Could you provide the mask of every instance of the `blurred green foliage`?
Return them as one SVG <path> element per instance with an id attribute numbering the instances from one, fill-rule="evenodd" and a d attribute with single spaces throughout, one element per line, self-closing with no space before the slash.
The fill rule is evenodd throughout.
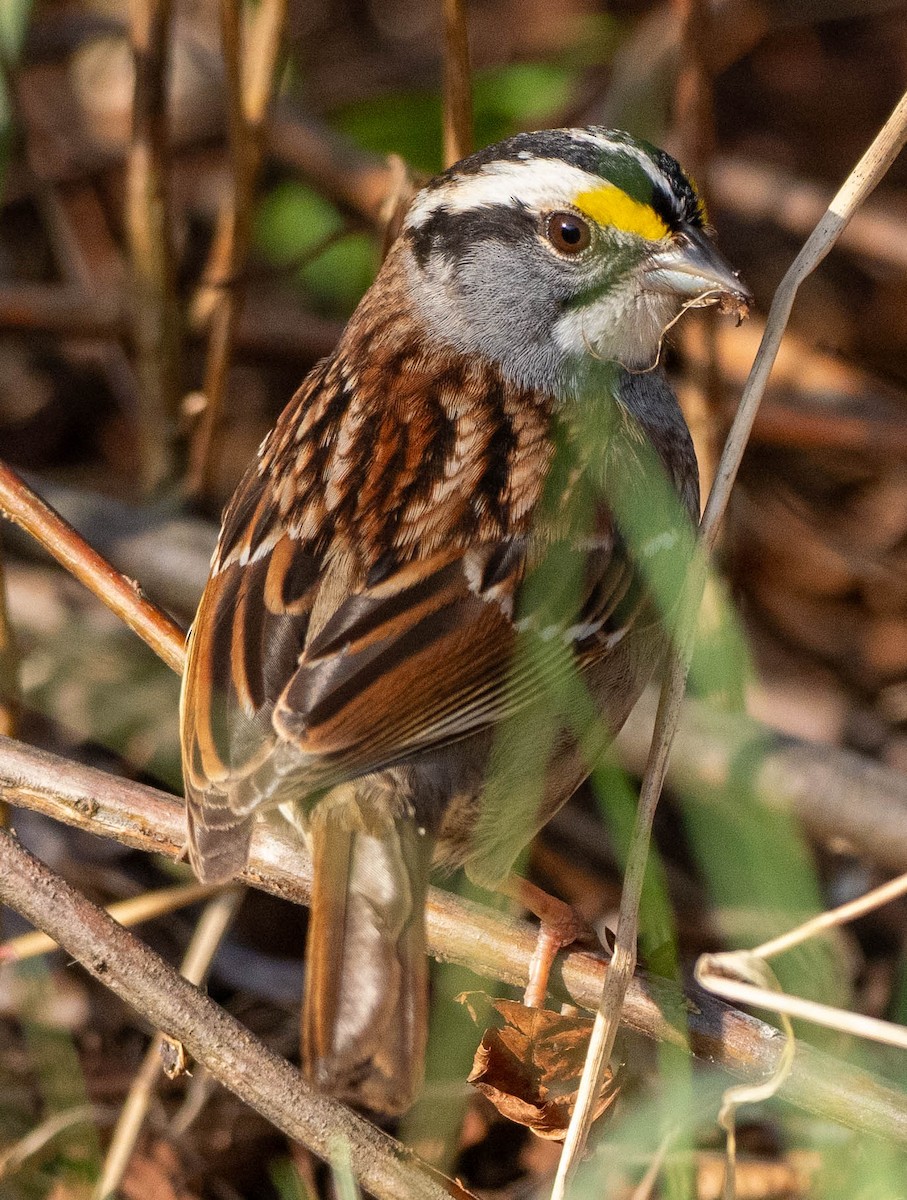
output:
<path id="1" fill-rule="evenodd" d="M 547 63 L 521 63 L 475 72 L 473 93 L 475 146 L 482 147 L 509 135 L 519 128 L 546 124 L 548 119 L 566 106 L 577 78 L 577 68 Z M 418 170 L 433 174 L 442 168 L 441 146 L 442 108 L 438 91 L 414 91 L 383 95 L 341 110 L 332 118 L 335 126 L 365 149 L 382 155 L 397 153 Z"/>
<path id="2" fill-rule="evenodd" d="M 350 312 L 373 279 L 378 263 L 377 247 L 370 236 L 361 232 L 344 233 L 344 220 L 335 207 L 309 187 L 299 183 L 285 182 L 277 186 L 260 204 L 256 218 L 255 235 L 258 249 L 270 263 L 284 271 L 309 296 L 313 309 L 327 315 L 344 316 Z"/>
<path id="3" fill-rule="evenodd" d="M 17 61 L 24 39 L 32 6 L 32 0 L 3 0 L 0 4 L 0 86 L 0 188 L 3 183 L 9 161 L 14 133 L 13 112 L 7 82 L 8 67 Z"/>
<path id="4" fill-rule="evenodd" d="M 295 285 L 305 292 L 315 312 L 340 317 L 348 315 L 371 282 L 378 265 L 378 250 L 371 236 L 358 231 L 344 232 L 344 219 L 336 207 L 307 186 L 294 182 L 281 182 L 259 204 L 255 225 L 255 243 L 266 261 L 288 273 Z M 565 107 L 577 77 L 577 66 L 524 62 L 477 73 L 475 81 L 475 145 L 486 145 L 526 125 L 545 125 L 547 117 Z M 439 133 L 443 116 L 438 92 L 417 91 L 382 95 L 336 112 L 333 124 L 365 149 L 381 154 L 399 153 L 415 169 L 433 174 L 442 168 Z"/>

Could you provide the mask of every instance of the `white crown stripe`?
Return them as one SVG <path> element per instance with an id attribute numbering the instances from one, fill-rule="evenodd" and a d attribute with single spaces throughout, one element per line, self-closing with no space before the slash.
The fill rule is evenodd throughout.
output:
<path id="1" fill-rule="evenodd" d="M 518 160 L 503 160 L 486 164 L 475 175 L 458 175 L 442 185 L 419 193 L 409 211 L 403 227 L 416 230 L 441 208 L 453 214 L 492 205 L 516 206 L 520 203 L 539 210 L 572 204 L 578 194 L 606 185 L 607 180 L 557 158 L 531 158 Z M 655 182 L 661 178 L 655 166 L 642 153 L 638 153 L 639 160 Z M 633 149 L 608 142 L 603 148 L 611 147 L 622 154 L 633 153 Z"/>

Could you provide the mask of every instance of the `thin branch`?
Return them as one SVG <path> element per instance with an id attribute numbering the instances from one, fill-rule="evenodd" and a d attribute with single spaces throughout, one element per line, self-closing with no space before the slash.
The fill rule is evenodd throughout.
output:
<path id="1" fill-rule="evenodd" d="M 635 969 L 639 905 L 656 807 L 665 777 L 667 761 L 681 709 L 691 652 L 692 614 L 697 613 L 705 580 L 705 560 L 697 556 L 686 586 L 683 623 L 677 634 L 677 651 L 670 656 L 630 846 L 616 935 L 613 969 L 608 974 L 595 1021 L 577 1101 L 565 1141 L 551 1200 L 564 1200 L 569 1181 L 584 1151 L 595 1105 L 613 1047 L 626 989 Z M 907 140 L 907 93 L 830 204 L 829 209 L 792 264 L 776 292 L 767 321 L 766 330 L 717 469 L 715 481 L 701 523 L 701 540 L 706 551 L 712 549 L 768 378 L 800 283 L 815 269 L 831 249 L 852 214 L 882 178 Z"/>
<path id="2" fill-rule="evenodd" d="M 443 0 L 445 49 L 443 95 L 443 141 L 445 166 L 449 166 L 468 155 L 473 150 L 473 127 L 470 66 L 466 12 L 466 0 Z"/>
<path id="3" fill-rule="evenodd" d="M 407 1149 L 344 1106 L 310 1088 L 296 1068 L 272 1052 L 238 1022 L 148 948 L 31 855 L 8 834 L 0 832 L 0 899 L 46 931 L 94 976 L 159 1029 L 178 1039 L 212 1075 L 287 1135 L 302 1142 L 323 1159 L 329 1159 L 337 1142 L 346 1143 L 359 1181 L 379 1200 L 449 1200 L 450 1196 L 470 1200 L 470 1193 L 431 1169 Z"/>
<path id="4" fill-rule="evenodd" d="M 242 277 L 252 233 L 252 212 L 255 188 L 263 157 L 265 121 L 277 73 L 277 65 L 288 0 L 261 0 L 249 29 L 242 30 L 242 5 L 235 0 L 221 0 L 221 34 L 225 69 L 233 193 L 218 225 L 204 284 L 193 307 L 193 321 L 210 322 L 210 337 L 203 382 L 206 405 L 192 439 L 186 488 L 191 496 L 209 490 L 236 323 L 243 306 Z"/>
<path id="5" fill-rule="evenodd" d="M 81 1105 L 54 1113 L 16 1142 L 4 1148 L 0 1154 L 0 1180 L 13 1173 L 29 1158 L 43 1150 L 47 1144 L 62 1133 L 78 1125 L 95 1126 L 109 1117 L 108 1109 L 90 1105 Z"/>
<path id="6" fill-rule="evenodd" d="M 673 0 L 671 5 L 681 22 L 678 72 L 675 87 L 673 121 L 673 145 L 668 145 L 695 179 L 697 188 L 705 203 L 709 205 L 711 168 L 715 141 L 712 79 L 707 50 L 710 38 L 712 20 L 711 7 L 706 0 Z M 681 392 L 680 399 L 694 443 L 699 464 L 701 493 L 705 494 L 712 484 L 717 456 L 714 418 L 721 398 L 721 370 L 718 358 L 717 313 L 712 306 L 691 314 L 688 319 L 701 327 L 706 353 L 702 366 L 687 371 L 690 385 Z"/>
<path id="7" fill-rule="evenodd" d="M 4 464 L 0 462 L 0 513 L 27 531 L 67 570 L 113 611 L 175 671 L 181 674 L 185 659 L 185 634 L 173 620 L 141 594 L 139 587 L 119 573 L 104 559 L 62 518 L 28 487 L 18 475 Z"/>
<path id="8" fill-rule="evenodd" d="M 156 1085 L 162 1072 L 161 1049 L 165 1040 L 163 1033 L 157 1032 L 153 1037 L 131 1086 L 114 1131 L 94 1194 L 94 1200 L 104 1200 L 118 1188 L 129 1165 L 137 1139 L 149 1109 Z M 180 967 L 180 974 L 190 983 L 200 986 L 206 978 L 214 957 L 223 939 L 233 922 L 243 899 L 244 889 L 232 887 L 210 901 L 197 924 Z"/>
<path id="9" fill-rule="evenodd" d="M 35 749 L 8 739 L 0 739 L 0 796 L 10 802 L 43 813 L 66 824 L 177 860 L 182 856 L 185 839 L 185 814 L 181 800 L 148 787 Z M 621 1019 L 627 1031 L 689 1050 L 704 1061 L 754 1083 L 775 1071 L 785 1040 L 777 1030 L 697 990 L 686 996 L 671 982 L 638 974 L 631 981 Z M 517 987 L 526 987 L 529 963 L 537 942 L 537 930 L 529 923 L 518 921 L 433 887 L 427 905 L 428 950 L 437 958 L 467 966 L 476 973 Z M 882 1084 L 867 1073 L 800 1044 L 792 1073 L 781 1093 L 788 1102 L 851 1127 L 872 1132 L 907 1145 L 907 1109 L 903 1093 Z M 309 903 L 311 878 L 309 862 L 292 832 L 280 823 L 258 823 L 243 881 L 296 903 Z M 599 957 L 574 951 L 559 962 L 551 979 L 551 992 L 559 1001 L 595 1010 L 609 966 Z M 674 1014 L 683 1010 L 688 1028 L 679 1030 Z"/>
<path id="10" fill-rule="evenodd" d="M 168 186 L 167 86 L 172 0 L 132 0 L 130 33 L 135 71 L 132 138 L 127 162 L 125 216 L 133 287 L 132 320 L 140 386 L 141 408 L 140 414 L 141 464 L 146 490 L 151 490 L 173 474 L 172 452 L 178 412 L 179 348 L 178 313 L 175 289 L 175 268 Z"/>

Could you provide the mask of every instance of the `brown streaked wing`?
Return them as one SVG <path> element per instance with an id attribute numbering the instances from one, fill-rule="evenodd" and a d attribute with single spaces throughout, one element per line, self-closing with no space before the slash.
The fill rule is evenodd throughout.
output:
<path id="1" fill-rule="evenodd" d="M 460 553 L 440 554 L 422 563 L 414 563 L 344 600 L 307 645 L 297 670 L 274 709 L 274 728 L 306 757 L 313 782 L 324 787 L 389 765 L 420 751 L 437 748 L 492 725 L 537 699 L 559 678 L 575 670 L 569 650 L 577 646 L 568 630 L 573 622 L 565 611 L 561 636 L 539 638 L 532 653 L 512 660 L 516 637 L 512 616 L 527 564 L 527 542 L 517 539 Z M 631 571 L 603 550 L 587 558 L 588 571 L 573 614 L 582 624 L 582 665 L 600 656 L 587 624 L 607 624 L 627 590 Z"/>
<path id="2" fill-rule="evenodd" d="M 449 726 L 462 702 L 492 683 L 497 690 L 505 684 L 514 638 L 513 626 L 501 602 L 473 591 L 468 581 L 462 552 L 451 552 L 405 566 L 378 585 L 355 593 L 342 602 L 306 647 L 298 669 L 275 707 L 274 722 L 279 734 L 295 743 L 303 754 L 322 759 L 322 769 L 330 781 L 369 771 L 430 745 L 441 745 L 457 736 Z M 511 597 L 521 571 L 510 580 Z"/>
<path id="3" fill-rule="evenodd" d="M 190 853 L 195 867 L 204 878 L 222 878 L 234 872 L 244 861 L 254 809 L 269 800 L 267 764 L 278 742 L 272 720 L 274 703 L 297 668 L 308 625 L 311 602 L 319 566 L 305 546 L 284 536 L 266 553 L 251 563 L 230 562 L 208 580 L 190 642 L 181 716 L 185 783 L 190 832 Z"/>

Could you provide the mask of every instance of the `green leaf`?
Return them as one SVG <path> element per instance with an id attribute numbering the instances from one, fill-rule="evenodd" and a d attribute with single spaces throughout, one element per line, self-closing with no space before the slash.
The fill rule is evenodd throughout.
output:
<path id="1" fill-rule="evenodd" d="M 287 266 L 314 250 L 342 226 L 342 218 L 332 204 L 304 185 L 290 182 L 282 184 L 273 190 L 260 204 L 256 217 L 254 234 L 256 245 L 273 264 Z"/>

